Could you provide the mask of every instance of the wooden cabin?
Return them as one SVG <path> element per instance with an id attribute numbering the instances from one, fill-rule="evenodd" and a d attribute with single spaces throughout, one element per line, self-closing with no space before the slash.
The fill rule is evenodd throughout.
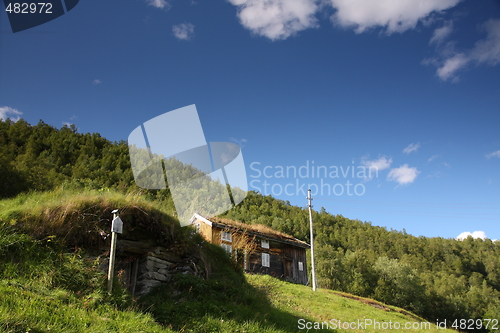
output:
<path id="1" fill-rule="evenodd" d="M 295 283 L 308 284 L 308 278 L 306 260 L 306 249 L 310 248 L 310 245 L 289 235 L 277 231 L 262 225 L 249 225 L 239 222 L 216 217 L 212 218 L 207 218 L 195 213 L 191 219 L 191 223 L 202 236 L 208 241 L 224 248 L 234 260 L 236 260 L 245 271 L 254 273 L 267 274 Z"/>

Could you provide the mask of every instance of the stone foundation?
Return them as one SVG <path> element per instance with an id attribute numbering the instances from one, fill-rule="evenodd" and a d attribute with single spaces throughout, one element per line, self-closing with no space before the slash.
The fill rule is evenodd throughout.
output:
<path id="1" fill-rule="evenodd" d="M 127 289 L 131 292 L 133 296 L 141 296 L 150 292 L 153 288 L 165 283 L 169 283 L 175 274 L 188 274 L 202 277 L 203 274 L 199 270 L 196 264 L 197 260 L 194 258 L 181 258 L 170 253 L 166 248 L 160 247 L 149 248 L 143 243 L 127 241 L 120 241 L 117 248 L 122 250 L 117 252 L 115 271 L 117 277 Z M 102 262 L 101 269 L 107 273 L 109 263 L 109 259 L 105 258 Z"/>

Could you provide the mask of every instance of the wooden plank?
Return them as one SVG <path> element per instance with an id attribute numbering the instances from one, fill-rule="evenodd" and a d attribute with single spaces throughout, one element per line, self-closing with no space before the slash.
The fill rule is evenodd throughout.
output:
<path id="1" fill-rule="evenodd" d="M 132 266 L 132 271 L 131 288 L 131 292 L 133 298 L 135 295 L 135 291 L 136 287 L 137 279 L 139 264 L 139 260 L 137 257 L 136 260 L 133 261 Z"/>

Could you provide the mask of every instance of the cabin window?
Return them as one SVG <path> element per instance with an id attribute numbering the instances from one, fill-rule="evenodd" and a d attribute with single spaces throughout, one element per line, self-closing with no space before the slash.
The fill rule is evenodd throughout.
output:
<path id="1" fill-rule="evenodd" d="M 262 239 L 261 242 L 261 247 L 267 249 L 269 249 L 269 240 L 266 240 Z"/>
<path id="2" fill-rule="evenodd" d="M 222 248 L 231 256 L 232 256 L 232 246 L 227 244 L 222 244 Z"/>
<path id="3" fill-rule="evenodd" d="M 262 266 L 265 267 L 270 267 L 270 255 L 267 253 L 262 253 Z"/>
<path id="4" fill-rule="evenodd" d="M 232 242 L 232 237 L 231 233 L 227 231 L 223 231 L 221 235 L 221 238 L 223 241 Z"/>
<path id="5" fill-rule="evenodd" d="M 299 260 L 298 265 L 298 269 L 299 271 L 303 271 L 303 262 L 300 262 Z"/>

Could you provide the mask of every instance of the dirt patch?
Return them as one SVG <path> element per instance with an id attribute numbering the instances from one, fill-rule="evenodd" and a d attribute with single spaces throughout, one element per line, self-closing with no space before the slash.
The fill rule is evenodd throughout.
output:
<path id="1" fill-rule="evenodd" d="M 381 309 L 385 311 L 391 311 L 393 310 L 389 308 L 383 304 L 375 301 L 373 300 L 367 299 L 353 295 L 340 293 L 335 293 L 338 295 L 342 297 L 356 300 L 368 305 L 372 306 L 376 308 Z"/>
<path id="2" fill-rule="evenodd" d="M 371 299 L 368 299 L 353 295 L 337 292 L 335 294 L 342 297 L 351 299 L 359 301 L 363 303 L 382 310 L 387 311 L 394 311 L 402 314 L 408 316 L 417 320 L 421 320 L 421 318 L 414 314 L 403 309 L 399 309 L 390 308 L 383 304 Z"/>

